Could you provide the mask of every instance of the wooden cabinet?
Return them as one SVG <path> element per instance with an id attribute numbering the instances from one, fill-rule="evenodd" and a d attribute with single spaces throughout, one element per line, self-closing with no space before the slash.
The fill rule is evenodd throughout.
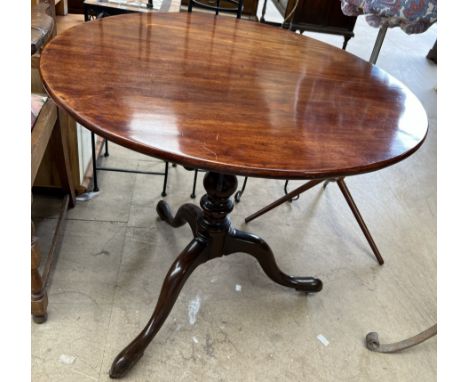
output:
<path id="1" fill-rule="evenodd" d="M 83 14 L 83 1 L 85 0 L 68 0 L 68 9 L 69 13 L 79 14 Z"/>
<path id="2" fill-rule="evenodd" d="M 357 17 L 352 17 L 344 15 L 341 10 L 341 3 L 339 0 L 271 0 L 267 6 L 273 3 L 283 17 L 287 17 L 294 8 L 297 1 L 297 6 L 292 19 L 291 30 L 308 31 L 341 35 L 345 38 L 343 47 L 344 49 L 350 38 L 354 36 L 353 32 Z M 289 28 L 288 19 L 284 26 Z"/>

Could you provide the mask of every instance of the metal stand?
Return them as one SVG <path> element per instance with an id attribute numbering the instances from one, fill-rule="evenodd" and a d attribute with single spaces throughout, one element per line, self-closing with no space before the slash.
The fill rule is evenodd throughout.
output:
<path id="1" fill-rule="evenodd" d="M 165 172 L 159 172 L 145 171 L 125 169 L 120 168 L 98 167 L 97 164 L 96 152 L 95 137 L 95 133 L 91 132 L 92 159 L 93 181 L 93 191 L 95 192 L 99 191 L 97 175 L 97 171 L 108 171 L 115 172 L 132 173 L 154 175 L 163 175 L 164 179 L 163 190 L 161 194 L 163 197 L 167 195 L 166 191 L 168 174 L 168 162 L 165 163 Z M 107 157 L 109 156 L 107 138 L 105 141 L 105 152 L 104 156 Z"/>
<path id="2" fill-rule="evenodd" d="M 339 178 L 337 179 L 330 179 L 325 181 L 324 188 L 331 181 L 336 181 L 352 212 L 367 240 L 380 266 L 383 265 L 384 261 L 362 217 L 343 178 Z M 306 183 L 270 204 L 244 219 L 246 224 L 287 201 L 290 201 L 304 192 L 312 188 L 325 180 L 324 178 L 319 180 L 312 180 Z"/>

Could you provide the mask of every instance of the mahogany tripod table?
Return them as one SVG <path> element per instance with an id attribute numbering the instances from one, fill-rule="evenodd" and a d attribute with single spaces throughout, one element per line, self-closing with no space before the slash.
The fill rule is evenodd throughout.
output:
<path id="1" fill-rule="evenodd" d="M 257 259 L 267 276 L 277 283 L 300 291 L 319 292 L 323 283 L 315 277 L 292 277 L 279 270 L 269 245 L 258 236 L 238 230 L 232 226 L 229 217 L 234 205 L 231 197 L 237 188 L 236 175 L 283 179 L 327 179 L 374 171 L 403 160 L 420 147 L 427 133 L 427 117 L 419 101 L 403 84 L 380 69 L 342 50 L 300 35 L 254 22 L 198 13 L 147 13 L 115 16 L 87 23 L 68 30 L 51 41 L 41 55 L 40 72 L 49 94 L 80 123 L 101 136 L 130 149 L 187 167 L 207 170 L 204 180 L 206 194 L 201 198 L 200 207 L 184 203 L 174 216 L 164 201 L 157 203 L 157 214 L 174 228 L 189 223 L 194 237 L 174 262 L 165 278 L 155 310 L 145 328 L 114 360 L 109 375 L 114 378 L 121 377 L 135 365 L 168 316 L 186 280 L 199 265 L 214 258 L 239 252 L 250 254 Z"/>

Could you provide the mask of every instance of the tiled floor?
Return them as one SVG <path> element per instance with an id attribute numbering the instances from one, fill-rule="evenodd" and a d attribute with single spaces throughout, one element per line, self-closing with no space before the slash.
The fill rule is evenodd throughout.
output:
<path id="1" fill-rule="evenodd" d="M 348 184 L 387 263 L 382 267 L 378 266 L 336 185 L 311 190 L 294 203 L 288 203 L 246 226 L 242 222 L 244 217 L 281 195 L 283 183 L 275 180 L 250 179 L 242 201 L 231 216 L 237 226 L 263 236 L 274 250 L 279 264 L 286 273 L 318 275 L 324 282 L 323 292 L 307 296 L 272 283 L 252 258 L 240 254 L 212 261 L 197 269 L 185 286 L 169 318 L 137 366 L 127 377 L 128 381 L 436 381 L 436 338 L 400 354 L 386 355 L 368 352 L 363 341 L 368 331 L 378 331 L 383 342 L 399 340 L 413 335 L 436 323 L 436 66 L 424 58 L 436 39 L 436 26 L 422 35 L 408 36 L 399 30 L 389 30 L 378 61 L 379 65 L 409 86 L 425 106 L 430 122 L 429 136 L 421 149 L 404 162 L 378 172 L 349 178 Z M 94 199 L 80 203 L 68 215 L 60 254 L 49 292 L 49 320 L 43 325 L 32 324 L 32 381 L 106 381 L 113 357 L 141 330 L 153 310 L 162 281 L 172 261 L 190 238 L 189 227 L 173 229 L 156 219 L 155 205 L 160 198 L 163 180 L 160 176 L 99 172 L 101 193 Z M 167 201 L 174 207 L 190 200 L 192 173 L 180 167 L 170 169 Z M 163 162 L 137 154 L 111 144 L 110 157 L 102 160 L 109 166 L 125 161 L 140 169 L 162 170 Z M 377 32 L 359 18 L 348 51 L 368 60 Z M 54 216 L 46 207 L 52 203 L 42 202 L 35 206 L 34 216 L 41 236 L 46 238 Z M 314 35 L 337 46 L 342 45 L 341 37 Z M 316 338 L 321 334 L 330 342 L 326 346 Z M 197 195 L 202 196 L 202 184 L 199 180 Z"/>

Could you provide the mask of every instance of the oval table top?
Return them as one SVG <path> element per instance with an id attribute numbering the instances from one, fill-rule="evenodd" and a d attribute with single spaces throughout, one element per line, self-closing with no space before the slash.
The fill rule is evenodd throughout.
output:
<path id="1" fill-rule="evenodd" d="M 427 134 L 427 117 L 422 105 L 406 86 L 382 70 L 342 50 L 310 38 L 259 23 L 199 13 L 153 13 L 116 16 L 86 23 L 67 30 L 50 42 L 41 54 L 40 73 L 49 94 L 81 124 L 98 134 L 122 146 L 156 157 L 187 166 L 229 174 L 286 179 L 304 179 L 351 175 L 377 170 L 402 160 L 418 149 Z"/>

